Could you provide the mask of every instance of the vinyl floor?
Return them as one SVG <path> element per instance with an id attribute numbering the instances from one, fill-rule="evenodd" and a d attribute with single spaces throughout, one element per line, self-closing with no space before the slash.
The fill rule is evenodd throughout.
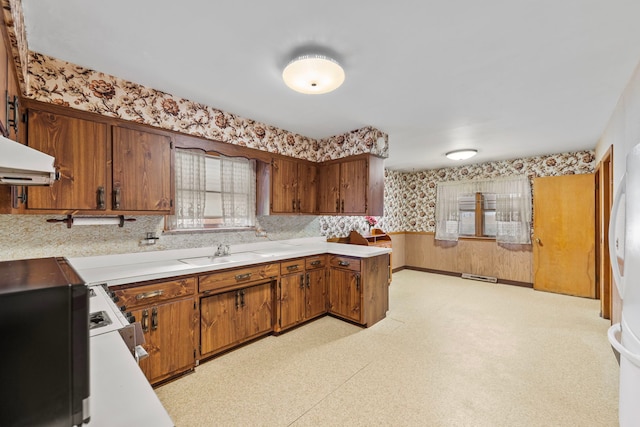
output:
<path id="1" fill-rule="evenodd" d="M 277 337 L 270 336 L 202 364 L 191 374 L 158 388 L 156 392 L 177 426 L 583 426 L 617 426 L 618 366 L 605 336 L 610 322 L 599 318 L 599 301 L 536 291 L 508 285 L 492 284 L 421 272 L 404 270 L 395 274 L 390 289 L 390 309 L 385 319 L 367 330 L 331 317 L 324 317 Z"/>

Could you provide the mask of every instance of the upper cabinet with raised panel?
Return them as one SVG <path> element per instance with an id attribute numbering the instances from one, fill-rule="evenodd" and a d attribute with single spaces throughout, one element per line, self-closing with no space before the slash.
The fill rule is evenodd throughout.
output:
<path id="1" fill-rule="evenodd" d="M 144 213 L 149 214 L 170 214 L 172 207 L 172 149 L 170 137 L 164 134 L 113 126 L 106 123 L 53 112 L 31 109 L 28 113 L 28 145 L 55 157 L 55 166 L 60 174 L 60 179 L 48 187 L 31 187 L 27 189 L 26 211 L 72 214 L 78 212 L 104 214 Z"/>
<path id="2" fill-rule="evenodd" d="M 384 181 L 383 159 L 371 155 L 365 154 L 322 163 L 319 168 L 318 179 L 317 214 L 347 215 L 372 215 L 379 216 L 383 215 Z"/>

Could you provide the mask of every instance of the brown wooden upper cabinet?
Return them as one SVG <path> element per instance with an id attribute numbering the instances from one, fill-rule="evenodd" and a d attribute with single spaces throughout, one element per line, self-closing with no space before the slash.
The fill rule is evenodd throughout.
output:
<path id="1" fill-rule="evenodd" d="M 318 179 L 317 214 L 358 215 L 372 215 L 379 216 L 383 215 L 384 181 L 383 159 L 370 155 L 360 155 L 336 160 L 323 163 L 319 166 Z"/>
<path id="2" fill-rule="evenodd" d="M 45 111 L 28 110 L 28 145 L 55 157 L 55 165 L 60 174 L 60 180 L 48 187 L 30 187 L 27 191 L 27 209 L 69 214 L 77 212 L 105 214 L 109 213 L 144 212 L 148 214 L 171 214 L 172 205 L 171 140 L 167 135 L 112 126 L 108 124 Z"/>
<path id="3" fill-rule="evenodd" d="M 169 212 L 171 208 L 171 139 L 167 136 L 143 131 L 117 127 L 113 127 L 113 209 L 128 211 L 158 211 Z"/>
<path id="4" fill-rule="evenodd" d="M 314 214 L 316 206 L 316 184 L 317 166 L 311 162 L 294 159 L 278 158 L 273 158 L 270 164 L 263 163 L 258 165 L 258 181 L 257 194 L 258 215 L 277 214 Z"/>

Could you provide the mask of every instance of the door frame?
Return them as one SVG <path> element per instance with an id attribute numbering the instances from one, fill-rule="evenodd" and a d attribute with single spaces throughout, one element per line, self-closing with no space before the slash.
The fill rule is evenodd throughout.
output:
<path id="1" fill-rule="evenodd" d="M 600 314 L 603 319 L 611 319 L 612 309 L 612 284 L 613 282 L 611 264 L 609 256 L 609 240 L 608 240 L 610 216 L 613 202 L 613 144 L 603 156 L 597 166 L 595 171 L 596 181 L 596 249 L 596 287 L 597 295 L 600 300 Z"/>

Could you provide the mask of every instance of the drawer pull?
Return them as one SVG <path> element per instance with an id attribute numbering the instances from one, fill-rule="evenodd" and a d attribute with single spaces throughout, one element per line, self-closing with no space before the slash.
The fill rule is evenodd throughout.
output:
<path id="1" fill-rule="evenodd" d="M 296 270 L 300 267 L 299 266 L 298 264 L 294 265 L 286 266 L 287 270 L 291 271 Z"/>
<path id="2" fill-rule="evenodd" d="M 143 332 L 148 332 L 149 330 L 149 313 L 147 309 L 143 310 L 142 315 L 141 324 Z"/>
<path id="3" fill-rule="evenodd" d="M 235 276 L 235 279 L 238 281 L 245 280 L 249 279 L 252 275 L 252 273 L 246 273 L 244 274 L 239 274 Z"/>
<path id="4" fill-rule="evenodd" d="M 321 265 L 321 260 L 315 260 L 310 263 L 311 266 L 316 266 Z"/>
<path id="5" fill-rule="evenodd" d="M 141 300 L 149 298 L 157 297 L 158 296 L 162 296 L 164 292 L 163 290 L 155 290 L 157 291 L 153 291 L 139 294 L 136 295 L 136 300 Z"/>
<path id="6" fill-rule="evenodd" d="M 345 267 L 350 265 L 350 262 L 344 261 L 343 262 L 342 260 L 338 262 L 338 265 L 341 266 L 345 266 Z"/>
<path id="7" fill-rule="evenodd" d="M 152 310 L 151 321 L 151 330 L 156 330 L 158 327 L 158 310 L 155 306 Z"/>

